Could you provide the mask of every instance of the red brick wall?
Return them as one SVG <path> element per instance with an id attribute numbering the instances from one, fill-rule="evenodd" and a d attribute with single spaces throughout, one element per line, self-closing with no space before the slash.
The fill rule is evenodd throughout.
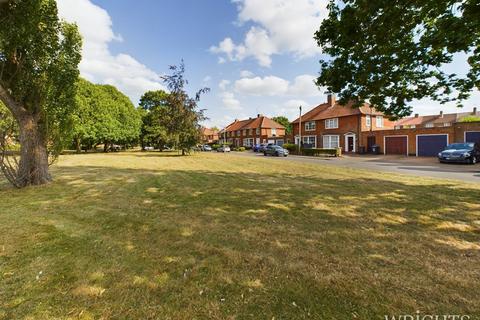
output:
<path id="1" fill-rule="evenodd" d="M 338 117 L 338 128 L 334 129 L 326 129 L 325 124 L 325 120 L 316 120 L 316 127 L 314 131 L 305 131 L 305 123 L 306 122 L 302 121 L 302 137 L 307 136 L 317 136 L 317 148 L 323 147 L 323 135 L 339 135 L 340 145 L 343 150 L 345 149 L 345 134 L 350 133 L 355 133 L 357 137 L 357 150 L 358 148 L 358 137 L 360 132 L 359 128 L 361 127 L 361 117 L 358 115 L 351 115 L 353 116 Z M 299 132 L 299 124 L 294 122 L 293 127 L 293 133 L 290 137 L 292 143 L 296 142 L 294 138 Z"/>
<path id="2" fill-rule="evenodd" d="M 448 139 L 449 143 L 460 142 L 464 142 L 465 131 L 480 131 L 480 122 L 475 122 L 473 123 L 456 123 L 449 127 L 419 128 L 411 129 L 385 130 L 370 132 L 363 132 L 360 141 L 360 146 L 364 146 L 367 147 L 367 142 L 368 136 L 373 135 L 376 137 L 376 143 L 381 147 L 381 153 L 384 153 L 384 136 L 408 136 L 408 147 L 410 155 L 416 155 L 416 139 L 417 135 L 426 134 L 448 134 Z"/>
<path id="3" fill-rule="evenodd" d="M 416 155 L 416 136 L 423 134 L 448 134 L 449 138 L 448 139 L 449 143 L 455 142 L 455 128 L 452 126 L 449 127 L 422 128 L 412 129 L 386 130 L 370 132 L 364 132 L 360 140 L 361 146 L 367 147 L 367 140 L 369 136 L 374 135 L 376 138 L 376 142 L 380 147 L 381 153 L 384 153 L 384 136 L 408 136 L 408 149 L 409 155 Z"/>

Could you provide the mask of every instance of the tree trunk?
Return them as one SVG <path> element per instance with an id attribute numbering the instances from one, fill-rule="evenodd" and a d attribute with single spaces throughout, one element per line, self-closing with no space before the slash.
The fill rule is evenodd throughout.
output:
<path id="1" fill-rule="evenodd" d="M 76 151 L 77 153 L 81 153 L 82 149 L 81 148 L 82 144 L 81 146 L 81 139 L 78 137 L 76 137 L 75 140 Z"/>
<path id="2" fill-rule="evenodd" d="M 46 144 L 46 139 L 40 125 L 33 115 L 28 114 L 23 116 L 19 119 L 20 139 L 21 148 L 20 151 L 20 158 L 17 177 L 17 183 L 19 187 L 24 187 L 30 185 L 38 185 L 45 184 L 51 181 L 51 177 L 49 171 L 48 154 Z"/>

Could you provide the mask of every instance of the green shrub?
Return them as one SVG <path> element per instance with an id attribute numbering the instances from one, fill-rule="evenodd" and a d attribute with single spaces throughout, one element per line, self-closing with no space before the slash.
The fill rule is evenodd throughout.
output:
<path id="1" fill-rule="evenodd" d="M 464 122 L 462 123 L 469 122 L 480 122 L 480 117 L 478 116 L 470 115 L 472 116 L 467 116 L 461 119 L 460 122 Z"/>
<path id="2" fill-rule="evenodd" d="M 217 150 L 220 146 L 219 144 L 212 144 L 211 146 L 213 150 Z"/>
<path id="3" fill-rule="evenodd" d="M 291 144 L 287 143 L 282 145 L 283 148 L 288 150 L 289 152 L 293 152 L 298 151 L 298 145 L 294 144 Z"/>
<path id="4" fill-rule="evenodd" d="M 245 147 L 237 147 L 233 148 L 233 151 L 244 152 L 246 150 Z"/>

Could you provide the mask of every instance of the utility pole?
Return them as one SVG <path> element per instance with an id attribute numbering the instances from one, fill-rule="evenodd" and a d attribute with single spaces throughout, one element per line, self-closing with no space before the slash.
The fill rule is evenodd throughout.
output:
<path id="1" fill-rule="evenodd" d="M 299 156 L 301 152 L 302 136 L 302 106 L 299 106 L 299 138 L 298 151 Z"/>

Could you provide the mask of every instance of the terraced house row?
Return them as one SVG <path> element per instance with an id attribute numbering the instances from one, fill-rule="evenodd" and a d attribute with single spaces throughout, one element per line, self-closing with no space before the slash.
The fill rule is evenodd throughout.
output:
<path id="1" fill-rule="evenodd" d="M 480 112 L 475 108 L 470 112 L 446 114 L 442 112 L 436 115 L 421 116 L 417 114 L 412 117 L 405 118 L 395 122 L 391 121 L 383 114 L 368 104 L 362 106 L 358 108 L 353 108 L 353 102 L 343 106 L 336 100 L 334 95 L 329 95 L 326 102 L 319 105 L 310 110 L 292 122 L 292 133 L 286 135 L 284 126 L 263 115 L 243 120 L 236 120 L 218 133 L 218 141 L 225 141 L 235 146 L 243 146 L 247 147 L 262 143 L 274 143 L 280 145 L 287 143 L 301 144 L 305 148 L 340 148 L 347 153 L 367 153 L 378 149 L 382 154 L 393 155 L 436 156 L 444 147 L 453 142 L 480 142 L 480 120 Z"/>
<path id="2" fill-rule="evenodd" d="M 255 144 L 266 143 L 274 143 L 278 145 L 283 145 L 285 137 L 285 127 L 264 115 L 258 114 L 256 118 L 251 118 L 243 120 L 236 120 L 219 133 L 219 137 L 221 141 L 226 141 L 234 146 L 241 146 L 250 147 Z"/>

